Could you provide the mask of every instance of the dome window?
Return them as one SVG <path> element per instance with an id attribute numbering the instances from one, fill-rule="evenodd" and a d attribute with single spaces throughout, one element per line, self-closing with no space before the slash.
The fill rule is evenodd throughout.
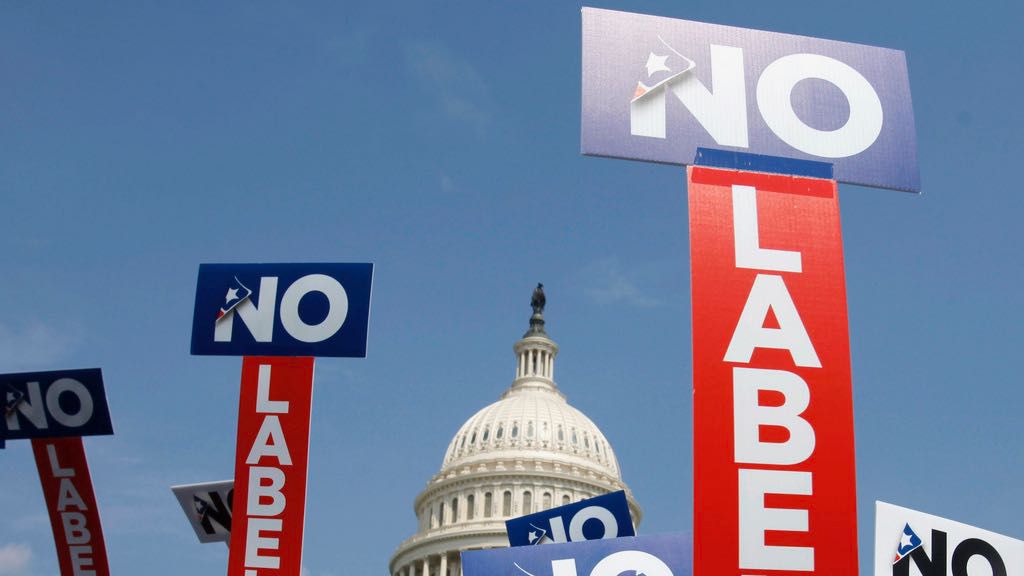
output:
<path id="1" fill-rule="evenodd" d="M 489 437 L 489 426 L 488 426 L 484 428 L 484 430 L 482 438 L 482 443 L 486 443 L 488 441 Z"/>
<path id="2" fill-rule="evenodd" d="M 532 420 L 528 422 L 527 427 L 526 437 L 529 438 L 533 438 L 534 436 L 534 423 Z"/>
<path id="3" fill-rule="evenodd" d="M 504 430 L 503 425 L 504 424 L 499 424 L 496 431 L 496 439 L 498 440 L 502 439 Z"/>
<path id="4" fill-rule="evenodd" d="M 453 524 L 457 523 L 458 519 L 459 512 L 458 507 L 458 499 L 456 496 L 451 502 L 451 523 Z"/>
<path id="5" fill-rule="evenodd" d="M 532 511 L 532 493 L 529 491 L 523 492 L 522 513 L 524 515 L 529 515 Z"/>
<path id="6" fill-rule="evenodd" d="M 557 433 L 557 437 L 559 442 L 564 442 L 564 433 L 563 428 L 561 424 L 559 424 L 558 427 Z"/>
<path id="7" fill-rule="evenodd" d="M 466 496 L 466 517 L 467 521 L 474 519 L 475 509 L 475 497 L 472 493 Z"/>
<path id="8" fill-rule="evenodd" d="M 591 449 L 590 448 L 590 441 L 589 434 L 585 434 L 584 437 L 584 444 L 587 450 Z"/>
<path id="9" fill-rule="evenodd" d="M 552 496 L 550 492 L 545 492 L 543 495 L 542 504 L 544 510 L 550 509 L 552 505 Z"/>
<path id="10" fill-rule="evenodd" d="M 491 518 L 493 511 L 493 497 L 491 492 L 486 492 L 484 496 L 484 509 L 483 513 L 485 518 Z"/>
<path id="11" fill-rule="evenodd" d="M 512 495 L 510 491 L 506 491 L 503 493 L 502 514 L 505 517 L 510 517 L 512 508 Z"/>
<path id="12" fill-rule="evenodd" d="M 518 437 L 518 433 L 519 431 L 518 426 L 518 422 L 513 422 L 512 428 L 511 431 L 511 438 L 515 439 L 516 438 Z"/>
<path id="13" fill-rule="evenodd" d="M 542 439 L 547 440 L 550 438 L 549 428 L 548 427 L 548 423 L 545 421 L 541 423 L 541 435 Z"/>
<path id="14" fill-rule="evenodd" d="M 470 441 L 470 445 L 472 446 L 475 443 L 476 439 L 476 434 L 475 430 L 472 434 Z"/>
<path id="15" fill-rule="evenodd" d="M 578 444 L 578 440 L 577 433 L 575 428 L 572 428 L 571 435 L 571 441 L 574 446 Z"/>

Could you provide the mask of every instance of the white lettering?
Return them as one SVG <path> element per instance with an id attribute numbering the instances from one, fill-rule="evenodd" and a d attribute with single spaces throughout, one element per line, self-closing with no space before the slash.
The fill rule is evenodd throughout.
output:
<path id="1" fill-rule="evenodd" d="M 66 540 L 68 544 L 75 545 L 88 544 L 91 538 L 90 532 L 86 526 L 87 520 L 84 514 L 77 512 L 62 512 L 61 517 Z"/>
<path id="2" fill-rule="evenodd" d="M 583 532 L 583 527 L 587 520 L 594 519 L 600 521 L 603 526 L 603 530 L 602 539 L 607 539 L 616 538 L 618 534 L 618 527 L 617 522 L 613 514 L 605 508 L 598 506 L 589 506 L 580 510 L 575 514 L 570 522 L 569 531 L 571 540 L 575 542 L 582 541 L 586 539 Z"/>
<path id="3" fill-rule="evenodd" d="M 348 308 L 347 293 L 339 282 L 330 276 L 319 274 L 310 274 L 299 279 L 288 288 L 282 298 L 280 315 L 282 324 L 288 333 L 298 340 L 309 343 L 320 342 L 333 336 L 342 326 L 347 316 Z M 310 292 L 319 292 L 328 298 L 328 313 L 320 323 L 314 325 L 306 324 L 299 315 L 298 308 L 301 299 Z"/>
<path id="4" fill-rule="evenodd" d="M 814 549 L 809 547 L 775 546 L 765 545 L 765 531 L 808 532 L 808 511 L 800 509 L 765 508 L 765 494 L 812 495 L 811 473 L 796 471 L 739 469 L 739 565 L 741 569 L 814 571 Z"/>
<path id="5" fill-rule="evenodd" d="M 552 560 L 552 576 L 577 576 L 577 572 L 575 559 L 570 558 L 568 559 Z"/>
<path id="6" fill-rule="evenodd" d="M 732 185 L 735 260 L 737 268 L 741 268 L 800 273 L 802 269 L 801 256 L 800 252 L 760 248 L 757 203 L 757 192 L 754 187 L 741 185 Z"/>
<path id="7" fill-rule="evenodd" d="M 878 96 L 871 84 L 858 72 L 847 64 L 826 56 L 802 53 L 785 56 L 773 62 L 764 69 L 758 81 L 757 90 L 758 107 L 767 125 L 781 140 L 803 152 L 825 158 L 842 158 L 859 154 L 872 145 L 880 134 L 883 124 L 883 110 Z M 832 83 L 845 95 L 849 105 L 849 117 L 842 127 L 831 131 L 818 130 L 806 125 L 792 108 L 791 93 L 796 84 L 804 79 L 819 79 Z"/>
<path id="8" fill-rule="evenodd" d="M 49 462 L 52 474 L 56 478 L 65 478 L 74 477 L 76 474 L 74 468 L 61 468 L 59 463 L 55 445 L 51 444 L 47 444 L 46 447 Z"/>
<path id="9" fill-rule="evenodd" d="M 268 414 L 284 414 L 288 413 L 289 407 L 288 401 L 272 401 L 269 399 L 271 379 L 271 365 L 267 364 L 260 364 L 258 368 L 257 391 L 256 412 Z"/>
<path id="10" fill-rule="evenodd" d="M 62 512 L 71 507 L 84 511 L 88 509 L 74 485 L 69 478 L 61 478 L 58 491 L 58 496 L 57 509 Z"/>
<path id="11" fill-rule="evenodd" d="M 778 370 L 733 367 L 734 391 L 734 417 L 735 461 L 739 463 L 791 465 L 803 462 L 813 453 L 815 445 L 815 433 L 810 424 L 800 416 L 809 406 L 810 391 L 805 381 L 794 373 Z M 775 426 L 785 428 L 790 435 L 785 442 L 762 442 L 759 435 L 761 426 Z M 781 406 L 763 406 L 759 404 L 758 393 L 762 390 L 769 390 L 781 393 L 785 399 Z"/>
<path id="12" fill-rule="evenodd" d="M 746 92 L 742 48 L 712 44 L 710 48 L 711 64 L 711 73 L 714 91 L 710 90 L 700 82 L 692 71 L 686 73 L 667 87 L 689 111 L 719 145 L 747 148 L 748 144 L 746 105 Z M 638 136 L 666 138 L 665 108 L 666 104 L 665 89 L 631 103 L 631 134 Z"/>
<path id="13" fill-rule="evenodd" d="M 214 342 L 231 342 L 235 312 L 251 334 L 256 342 L 271 342 L 273 335 L 276 300 L 278 277 L 261 277 L 258 307 L 253 304 L 251 297 L 240 304 L 233 310 L 221 318 L 215 321 Z"/>
<path id="14" fill-rule="evenodd" d="M 264 418 L 253 445 L 246 461 L 247 465 L 259 464 L 261 459 L 265 457 L 272 457 L 277 458 L 280 465 L 291 465 L 292 463 L 290 455 L 279 419 L 276 415 L 269 415 Z"/>
<path id="15" fill-rule="evenodd" d="M 260 555 L 261 550 L 279 550 L 279 537 L 264 537 L 260 535 L 264 532 L 280 532 L 282 528 L 282 520 L 274 518 L 249 518 L 247 525 L 245 556 L 245 568 L 257 568 L 278 569 L 280 565 L 280 557 L 271 555 Z"/>
<path id="16" fill-rule="evenodd" d="M 781 276 L 773 275 L 757 274 L 724 358 L 728 362 L 749 363 L 754 350 L 758 348 L 784 349 L 789 351 L 796 366 L 821 368 L 821 364 L 800 317 Z M 769 309 L 773 310 L 780 328 L 765 328 L 764 325 Z"/>
<path id="17" fill-rule="evenodd" d="M 93 565 L 92 550 L 92 546 L 70 546 L 69 549 L 73 571 L 73 576 L 95 576 L 95 570 L 86 570 L 85 567 Z"/>
<path id="18" fill-rule="evenodd" d="M 286 504 L 286 498 L 281 491 L 285 484 L 286 477 L 283 471 L 278 468 L 253 466 L 249 470 L 249 493 L 247 501 L 247 512 L 249 516 L 277 516 L 284 511 Z M 263 503 L 263 499 L 269 499 L 270 503 Z M 264 480 L 270 481 L 265 485 Z"/>
<path id="19" fill-rule="evenodd" d="M 609 555 L 600 561 L 591 572 L 591 576 L 618 576 L 624 573 L 642 574 L 646 576 L 673 576 L 671 569 L 659 558 L 647 552 L 632 550 L 624 550 Z"/>
<path id="20" fill-rule="evenodd" d="M 79 427 L 87 423 L 91 418 L 94 407 L 91 395 L 87 388 L 82 383 L 70 378 L 61 378 L 54 382 L 48 389 L 46 393 L 46 406 L 52 417 L 64 426 L 71 428 Z M 65 412 L 60 402 L 60 395 L 66 392 L 75 395 L 79 402 L 79 407 L 76 413 L 72 414 Z"/>
<path id="21" fill-rule="evenodd" d="M 28 419 L 32 426 L 41 430 L 49 428 L 43 405 L 39 382 L 28 382 L 26 386 L 27 392 L 27 398 L 23 397 L 17 404 L 15 410 L 6 413 L 5 421 L 9 430 L 20 430 L 20 426 L 18 415 L 19 414 Z M 7 401 L 13 401 L 14 395 L 10 392 L 6 392 Z"/>

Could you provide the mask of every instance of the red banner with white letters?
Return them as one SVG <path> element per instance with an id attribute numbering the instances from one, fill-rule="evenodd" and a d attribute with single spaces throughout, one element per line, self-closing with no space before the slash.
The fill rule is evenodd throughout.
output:
<path id="1" fill-rule="evenodd" d="M 235 485 L 228 576 L 292 576 L 300 573 L 303 539 L 314 357 L 247 357 L 243 358 L 236 452 Z"/>
<path id="2" fill-rule="evenodd" d="M 98 509 L 81 436 L 45 439 L 32 439 L 31 444 L 52 527 L 60 569 L 62 576 L 109 576 L 109 569 Z"/>
<path id="3" fill-rule="evenodd" d="M 846 296 L 837 186 L 836 181 L 694 166 L 688 168 L 691 253 L 693 333 L 695 511 L 694 516 L 694 573 L 699 576 L 798 575 L 854 576 L 858 575 L 853 414 Z"/>

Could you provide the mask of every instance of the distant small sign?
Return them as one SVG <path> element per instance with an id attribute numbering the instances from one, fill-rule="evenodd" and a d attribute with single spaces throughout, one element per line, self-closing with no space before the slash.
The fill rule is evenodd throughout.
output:
<path id="1" fill-rule="evenodd" d="M 112 424 L 104 389 L 101 370 L 97 368 L 8 374 L 0 375 L 0 397 L 2 401 L 2 424 L 0 428 L 0 447 L 3 440 L 20 439 L 71 437 L 113 434 Z"/>
<path id="2" fill-rule="evenodd" d="M 625 493 L 624 491 L 618 491 L 536 513 L 508 520 L 506 524 L 510 545 L 514 547 L 551 543 L 580 542 L 578 541 L 634 536 L 635 532 Z"/>
<path id="3" fill-rule="evenodd" d="M 219 481 L 175 486 L 170 487 L 180 504 L 185 515 L 201 543 L 220 542 L 228 543 L 230 539 L 234 485 L 234 480 Z"/>

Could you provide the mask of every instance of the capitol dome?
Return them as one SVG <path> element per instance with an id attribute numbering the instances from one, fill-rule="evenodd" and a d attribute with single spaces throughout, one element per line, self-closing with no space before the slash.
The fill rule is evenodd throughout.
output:
<path id="1" fill-rule="evenodd" d="M 615 491 L 625 489 L 634 524 L 639 524 L 642 513 L 622 479 L 612 446 L 597 426 L 587 416 L 569 404 L 554 382 L 554 362 L 559 347 L 547 336 L 543 315 L 544 295 L 540 284 L 532 300 L 534 310 L 527 333 L 513 347 L 516 359 L 515 379 L 499 400 L 478 411 L 459 428 L 449 444 L 440 469 L 415 500 L 414 509 L 418 519 L 418 532 L 399 546 L 389 562 L 392 576 L 461 576 L 459 554 L 464 550 L 508 547 L 505 520 Z"/>

